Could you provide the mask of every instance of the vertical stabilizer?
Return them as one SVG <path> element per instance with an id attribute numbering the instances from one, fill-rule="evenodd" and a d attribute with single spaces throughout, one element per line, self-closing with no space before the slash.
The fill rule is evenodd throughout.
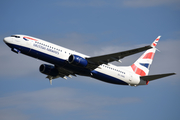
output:
<path id="1" fill-rule="evenodd" d="M 137 74 L 141 76 L 145 76 L 148 75 L 150 66 L 152 63 L 156 50 L 156 48 L 155 48 L 157 44 L 157 43 L 159 40 L 161 36 L 158 36 L 152 44 L 151 43 L 152 48 L 146 51 L 133 65 L 131 65 L 132 70 Z"/>

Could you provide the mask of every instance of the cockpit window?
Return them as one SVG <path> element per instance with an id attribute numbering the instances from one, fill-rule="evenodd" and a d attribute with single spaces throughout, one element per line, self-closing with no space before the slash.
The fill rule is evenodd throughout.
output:
<path id="1" fill-rule="evenodd" d="M 20 36 L 15 35 L 11 35 L 11 37 L 20 38 Z"/>

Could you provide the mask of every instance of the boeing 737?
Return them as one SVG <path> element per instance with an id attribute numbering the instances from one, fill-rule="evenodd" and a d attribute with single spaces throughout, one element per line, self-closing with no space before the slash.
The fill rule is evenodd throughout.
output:
<path id="1" fill-rule="evenodd" d="M 25 35 L 12 35 L 12 36 L 4 38 L 4 42 L 10 47 L 13 52 L 17 53 L 21 53 L 25 55 L 39 59 L 46 62 L 51 64 L 44 64 L 40 65 L 39 70 L 42 73 L 46 75 L 52 85 L 52 79 L 61 78 L 67 79 L 67 77 L 72 78 L 72 76 L 80 75 L 85 76 L 91 77 L 105 82 L 114 84 L 135 86 L 142 85 L 148 85 L 149 81 L 150 81 L 165 77 L 176 74 L 174 73 L 159 74 L 153 75 L 148 75 L 150 66 L 152 63 L 156 50 L 156 46 L 161 36 L 158 36 L 152 44 L 147 46 L 142 47 L 116 53 L 98 56 L 91 57 L 69 49 L 65 48 L 43 40 L 33 37 Z M 109 63 L 115 61 L 121 62 L 120 59 L 138 53 L 144 51 L 146 52 L 130 66 L 116 66 Z"/>

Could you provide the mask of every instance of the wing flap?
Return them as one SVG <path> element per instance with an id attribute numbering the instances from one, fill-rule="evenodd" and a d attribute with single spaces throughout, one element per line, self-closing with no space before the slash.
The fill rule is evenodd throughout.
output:
<path id="1" fill-rule="evenodd" d="M 152 75 L 142 76 L 139 78 L 145 81 L 150 81 L 154 80 L 165 77 L 177 74 L 175 73 L 165 73 L 167 74 L 162 74 Z"/>
<path id="2" fill-rule="evenodd" d="M 60 77 L 66 79 L 68 79 L 66 77 L 72 78 L 71 74 L 72 75 L 76 77 L 76 73 L 75 75 L 73 72 L 63 68 L 64 67 L 60 67 L 56 65 L 55 66 L 56 68 L 59 72 L 60 73 L 56 76 L 51 76 L 49 74 L 46 78 L 50 79 L 48 80 L 55 79 Z"/>

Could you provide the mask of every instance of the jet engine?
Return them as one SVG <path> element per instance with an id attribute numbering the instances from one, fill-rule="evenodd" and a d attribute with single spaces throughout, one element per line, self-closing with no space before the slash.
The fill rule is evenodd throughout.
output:
<path id="1" fill-rule="evenodd" d="M 80 67 L 86 67 L 88 65 L 88 61 L 85 59 L 77 55 L 70 55 L 68 59 L 68 62 L 73 65 Z"/>
<path id="2" fill-rule="evenodd" d="M 39 71 L 44 74 L 49 75 L 53 77 L 56 77 L 59 73 L 59 72 L 54 66 L 45 64 L 43 64 L 39 67 Z"/>

